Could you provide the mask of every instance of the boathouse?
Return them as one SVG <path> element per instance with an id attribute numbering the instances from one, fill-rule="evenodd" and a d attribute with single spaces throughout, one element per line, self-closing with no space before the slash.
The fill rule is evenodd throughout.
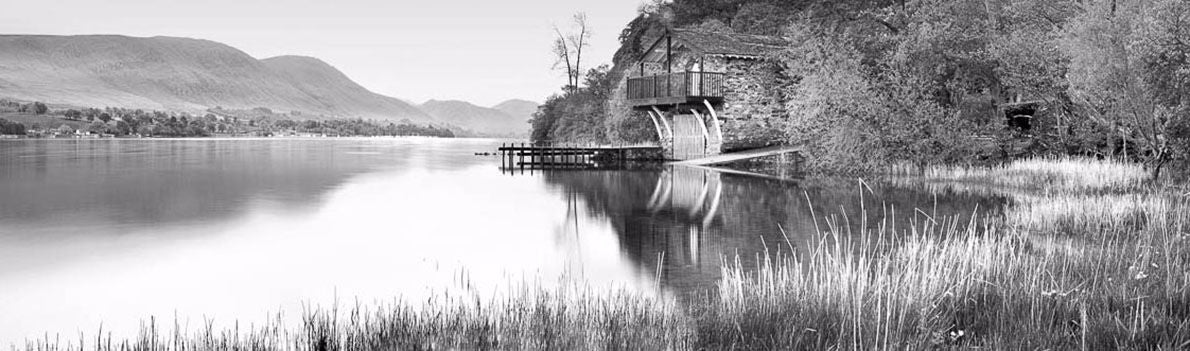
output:
<path id="1" fill-rule="evenodd" d="M 780 86 L 785 79 L 778 63 L 770 57 L 789 43 L 780 37 L 674 29 L 664 31 L 644 52 L 635 67 L 629 68 L 626 86 L 627 105 L 651 119 L 661 143 L 673 159 L 681 160 L 699 158 L 724 152 L 769 146 L 783 142 L 784 123 L 787 119 Z"/>

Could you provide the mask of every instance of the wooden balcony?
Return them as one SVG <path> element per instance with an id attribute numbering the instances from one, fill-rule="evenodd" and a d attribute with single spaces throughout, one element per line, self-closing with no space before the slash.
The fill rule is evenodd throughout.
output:
<path id="1" fill-rule="evenodd" d="M 699 104 L 704 100 L 719 102 L 723 100 L 725 76 L 723 73 L 702 72 L 682 72 L 629 78 L 627 84 L 627 98 L 634 108 L 647 108 L 652 106 L 671 105 L 690 103 Z"/>

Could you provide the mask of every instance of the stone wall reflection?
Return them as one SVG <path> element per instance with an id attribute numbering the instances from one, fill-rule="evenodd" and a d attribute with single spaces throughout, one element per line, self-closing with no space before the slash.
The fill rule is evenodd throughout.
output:
<path id="1" fill-rule="evenodd" d="M 699 168 L 676 167 L 656 170 L 569 172 L 545 172 L 543 178 L 570 196 L 576 196 L 585 201 L 593 217 L 607 219 L 620 237 L 622 253 L 636 264 L 642 273 L 659 280 L 662 285 L 689 298 L 712 293 L 726 260 L 737 261 L 746 268 L 754 268 L 760 260 L 782 254 L 807 255 L 823 238 L 819 233 L 831 223 L 844 235 L 863 235 L 862 227 L 877 228 L 886 217 L 900 229 L 921 221 L 924 214 L 961 220 L 996 218 L 1006 199 L 949 193 L 940 194 L 900 188 L 864 184 L 851 180 L 784 181 L 721 173 Z"/>

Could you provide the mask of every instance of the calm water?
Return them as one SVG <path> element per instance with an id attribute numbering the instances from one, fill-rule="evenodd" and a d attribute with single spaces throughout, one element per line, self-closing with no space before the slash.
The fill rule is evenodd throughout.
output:
<path id="1" fill-rule="evenodd" d="M 437 291 L 466 289 L 488 295 L 527 280 L 554 284 L 563 276 L 585 280 L 595 287 L 621 287 L 654 294 L 657 281 L 668 296 L 693 296 L 713 289 L 724 255 L 739 255 L 746 264 L 762 253 L 791 247 L 804 252 L 817 238 L 812 210 L 821 217 L 848 212 L 850 223 L 862 222 L 861 202 L 876 221 L 883 203 L 902 208 L 925 207 L 943 214 L 995 213 L 1005 200 L 876 187 L 861 201 L 856 181 L 779 181 L 686 168 L 510 174 L 499 169 L 500 159 L 474 153 L 493 151 L 500 141 L 417 139 L 200 140 L 42 140 L 0 141 L 0 346 L 48 333 L 77 338 L 78 331 L 132 330 L 148 315 L 199 327 L 203 320 L 261 322 L 279 310 L 295 316 L 304 305 L 421 299 Z"/>

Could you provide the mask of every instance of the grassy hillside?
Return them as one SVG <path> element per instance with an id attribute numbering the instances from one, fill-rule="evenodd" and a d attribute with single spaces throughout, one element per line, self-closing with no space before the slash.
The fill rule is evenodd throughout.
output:
<path id="1" fill-rule="evenodd" d="M 40 101 L 81 106 L 116 106 L 130 108 L 197 111 L 216 106 L 235 108 L 266 107 L 277 110 L 300 111 L 331 116 L 398 120 L 402 119 L 429 120 L 428 116 L 406 103 L 373 93 L 355 83 L 331 66 L 314 59 L 286 57 L 258 60 L 235 48 L 211 41 L 168 37 L 136 38 L 120 36 L 42 36 L 0 35 L 0 95 L 21 100 Z"/>
<path id="2" fill-rule="evenodd" d="M 524 118 L 510 115 L 497 109 L 481 107 L 464 101 L 446 101 L 430 100 L 420 106 L 422 110 L 431 115 L 436 121 L 466 127 L 484 134 L 495 136 L 522 136 L 527 135 L 529 127 Z"/>
<path id="3" fill-rule="evenodd" d="M 536 113 L 540 104 L 535 102 L 517 99 L 514 99 L 503 102 L 491 107 L 517 119 L 525 124 L 529 123 L 534 113 Z"/>
<path id="4" fill-rule="evenodd" d="M 72 129 L 85 130 L 90 123 L 86 121 L 68 119 L 61 115 L 37 115 L 33 114 L 7 111 L 0 111 L 0 119 L 4 119 L 13 122 L 20 123 L 31 129 L 44 129 L 57 128 L 62 125 L 66 125 Z"/>
<path id="5" fill-rule="evenodd" d="M 361 86 L 330 65 L 316 58 L 297 56 L 281 56 L 262 60 L 262 63 L 303 93 L 314 98 L 314 102 L 328 110 L 335 111 L 348 115 L 355 113 L 372 114 L 380 116 L 396 114 L 402 116 L 417 117 L 429 117 L 413 106 L 398 99 L 374 93 Z"/>

